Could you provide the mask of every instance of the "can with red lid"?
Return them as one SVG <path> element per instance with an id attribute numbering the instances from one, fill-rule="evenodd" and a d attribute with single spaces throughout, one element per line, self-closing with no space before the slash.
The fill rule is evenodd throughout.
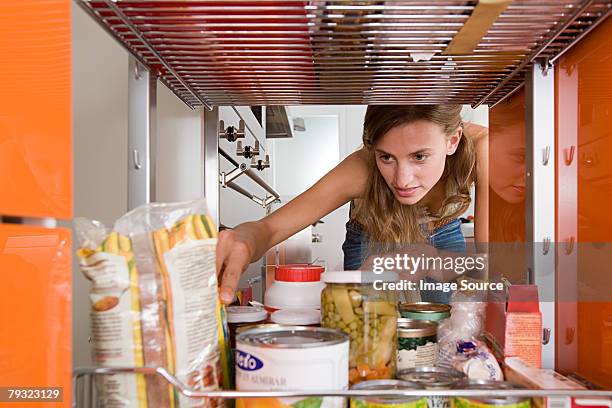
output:
<path id="1" fill-rule="evenodd" d="M 324 267 L 318 265 L 302 264 L 276 265 L 274 281 L 265 293 L 264 300 L 264 304 L 267 310 L 271 312 L 282 309 L 320 309 L 320 295 L 325 285 L 321 280 L 321 275 L 324 271 Z"/>

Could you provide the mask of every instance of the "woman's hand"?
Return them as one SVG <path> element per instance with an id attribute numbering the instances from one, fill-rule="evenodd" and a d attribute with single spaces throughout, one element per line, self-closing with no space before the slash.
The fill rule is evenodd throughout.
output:
<path id="1" fill-rule="evenodd" d="M 228 304 L 232 303 L 241 275 L 248 267 L 255 252 L 254 240 L 248 230 L 238 228 L 233 230 L 224 230 L 219 233 L 218 241 L 216 251 L 216 267 L 220 288 L 220 296 L 221 300 L 224 304 Z"/>

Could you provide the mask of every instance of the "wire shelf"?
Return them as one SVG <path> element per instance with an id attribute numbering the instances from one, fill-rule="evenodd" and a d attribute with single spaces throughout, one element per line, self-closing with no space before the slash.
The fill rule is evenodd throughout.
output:
<path id="1" fill-rule="evenodd" d="M 164 368 L 140 367 L 142 368 L 128 367 L 107 368 L 93 367 L 76 368 L 73 374 L 73 408 L 91 408 L 96 407 L 96 393 L 94 381 L 94 377 L 99 375 L 134 374 L 142 374 L 161 378 L 181 394 L 190 398 L 223 399 L 250 398 L 281 398 L 327 396 L 332 397 L 430 397 L 434 396 L 445 397 L 480 397 L 484 398 L 499 397 L 567 397 L 612 398 L 612 390 L 557 390 L 503 389 L 448 389 L 426 390 L 331 390 L 309 391 L 302 390 L 292 391 L 202 391 L 189 388 Z"/>
<path id="2" fill-rule="evenodd" d="M 190 107 L 232 105 L 441 103 L 494 104 L 523 83 L 525 69 L 537 58 L 552 60 L 587 31 L 610 14 L 612 2 L 603 0 L 514 0 L 496 20 L 471 54 L 466 55 L 446 54 L 445 50 L 475 9 L 478 1 L 454 0 L 421 1 L 321 0 L 181 0 L 77 0 L 89 13 L 146 66 L 159 72 L 161 80 Z"/>

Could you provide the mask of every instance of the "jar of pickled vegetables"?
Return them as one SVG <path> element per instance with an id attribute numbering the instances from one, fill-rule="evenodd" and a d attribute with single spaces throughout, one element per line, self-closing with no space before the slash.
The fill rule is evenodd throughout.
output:
<path id="1" fill-rule="evenodd" d="M 342 330 L 350 336 L 349 364 L 349 383 L 353 384 L 367 380 L 394 378 L 396 367 L 397 329 L 397 295 L 395 291 L 383 290 L 383 283 L 397 281 L 397 274 L 391 273 L 376 275 L 360 271 L 337 271 L 323 273 L 323 281 L 327 284 L 321 295 L 321 326 Z"/>

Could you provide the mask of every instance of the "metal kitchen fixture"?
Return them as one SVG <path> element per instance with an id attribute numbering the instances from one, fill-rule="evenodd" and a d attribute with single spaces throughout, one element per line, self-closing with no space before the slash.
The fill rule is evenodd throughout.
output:
<path id="1" fill-rule="evenodd" d="M 181 99 L 192 108 L 199 106 L 249 105 L 441 103 L 494 104 L 523 84 L 526 69 L 537 59 L 551 61 L 611 13 L 611 2 L 602 0 L 499 0 L 499 14 L 487 24 L 473 24 L 481 4 L 476 0 L 397 1 L 283 0 L 279 1 L 259 0 L 198 1 L 76 0 L 141 62 L 159 75 L 160 79 Z M 482 31 L 468 52 L 456 46 L 463 27 L 474 27 Z"/>

